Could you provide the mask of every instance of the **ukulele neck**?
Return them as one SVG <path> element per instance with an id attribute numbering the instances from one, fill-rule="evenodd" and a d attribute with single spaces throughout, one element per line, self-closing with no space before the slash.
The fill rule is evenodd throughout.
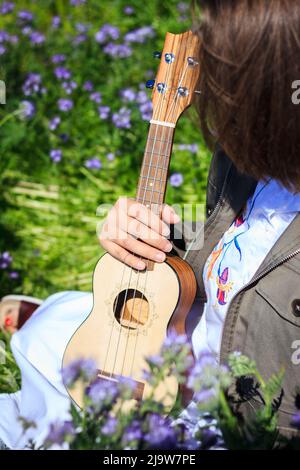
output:
<path id="1" fill-rule="evenodd" d="M 146 146 L 136 196 L 136 200 L 145 205 L 155 213 L 160 215 L 165 196 L 168 174 L 170 160 L 172 149 L 174 133 L 174 127 L 170 127 L 158 124 L 150 124 Z"/>

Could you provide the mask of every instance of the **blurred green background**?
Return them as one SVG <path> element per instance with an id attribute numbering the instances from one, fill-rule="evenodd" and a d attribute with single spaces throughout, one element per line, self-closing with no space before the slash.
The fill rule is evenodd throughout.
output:
<path id="1" fill-rule="evenodd" d="M 146 138 L 150 112 L 150 92 L 146 92 L 144 84 L 150 78 L 154 78 L 158 63 L 153 57 L 153 51 L 162 49 L 166 32 L 182 33 L 191 27 L 189 2 L 166 1 L 76 0 L 47 0 L 4 2 L 0 2 L 0 79 L 6 83 L 6 104 L 0 104 L 0 208 L 1 212 L 0 227 L 0 296 L 12 292 L 45 297 L 54 292 L 68 289 L 91 290 L 92 271 L 101 253 L 96 234 L 96 226 L 105 214 L 95 215 L 99 204 L 111 204 L 121 195 L 134 196 Z M 210 154 L 203 145 L 195 110 L 190 108 L 179 122 L 176 133 L 167 196 L 167 203 L 204 202 Z"/>

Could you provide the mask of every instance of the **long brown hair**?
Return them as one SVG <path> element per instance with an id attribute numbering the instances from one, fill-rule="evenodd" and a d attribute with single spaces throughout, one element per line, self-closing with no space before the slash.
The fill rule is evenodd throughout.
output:
<path id="1" fill-rule="evenodd" d="M 300 80 L 300 0 L 199 0 L 193 2 L 195 29 L 199 35 L 202 43 L 200 58 L 201 73 L 199 86 L 201 93 L 197 101 L 197 105 L 202 129 L 207 142 L 212 144 L 218 141 L 240 171 L 259 180 L 268 177 L 275 178 L 288 188 L 300 192 L 300 107 L 292 103 L 292 85 L 295 80 Z"/>

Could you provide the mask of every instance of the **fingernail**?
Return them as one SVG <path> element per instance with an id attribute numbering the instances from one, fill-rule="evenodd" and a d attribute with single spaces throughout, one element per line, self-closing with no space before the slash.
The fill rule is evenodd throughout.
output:
<path id="1" fill-rule="evenodd" d="M 171 251 L 173 247 L 171 243 L 169 241 L 165 246 L 165 251 L 170 252 Z"/>
<path id="2" fill-rule="evenodd" d="M 155 254 L 155 257 L 156 261 L 161 262 L 165 260 L 165 254 L 163 253 L 159 253 Z"/>
<path id="3" fill-rule="evenodd" d="M 137 266 L 136 264 L 137 269 L 145 269 L 146 266 L 144 262 L 140 261 L 138 261 Z"/>
<path id="4" fill-rule="evenodd" d="M 174 212 L 173 216 L 173 220 L 175 224 L 179 222 L 180 221 L 180 217 Z"/>
<path id="5" fill-rule="evenodd" d="M 170 229 L 168 227 L 164 226 L 162 231 L 162 235 L 166 237 L 168 237 L 170 234 Z"/>

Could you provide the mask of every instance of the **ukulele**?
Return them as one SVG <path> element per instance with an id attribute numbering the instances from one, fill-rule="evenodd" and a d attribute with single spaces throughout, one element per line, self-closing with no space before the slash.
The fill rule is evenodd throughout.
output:
<path id="1" fill-rule="evenodd" d="M 138 401 L 148 396 L 152 391 L 151 386 L 144 378 L 144 370 L 149 370 L 144 358 L 158 354 L 168 332 L 174 330 L 179 334 L 186 334 L 185 322 L 196 295 L 196 279 L 190 266 L 178 256 L 168 255 L 164 263 L 155 263 L 146 259 L 146 270 L 137 271 L 106 253 L 99 260 L 94 271 L 93 284 L 94 304 L 91 312 L 69 341 L 63 357 L 63 368 L 78 359 L 91 358 L 95 360 L 98 366 L 98 378 L 103 381 L 118 380 L 122 377 L 131 377 L 134 385 L 133 398 Z M 136 195 L 136 199 L 160 216 L 164 200 L 175 127 L 180 115 L 192 103 L 199 74 L 199 39 L 191 30 L 182 34 L 167 33 L 156 80 L 147 82 L 147 86 L 153 89 L 152 97 L 153 111 Z M 178 384 L 175 377 L 168 377 L 155 391 L 154 397 L 170 409 L 174 405 L 178 394 Z M 82 407 L 82 384 L 66 389 L 73 401 Z"/>

